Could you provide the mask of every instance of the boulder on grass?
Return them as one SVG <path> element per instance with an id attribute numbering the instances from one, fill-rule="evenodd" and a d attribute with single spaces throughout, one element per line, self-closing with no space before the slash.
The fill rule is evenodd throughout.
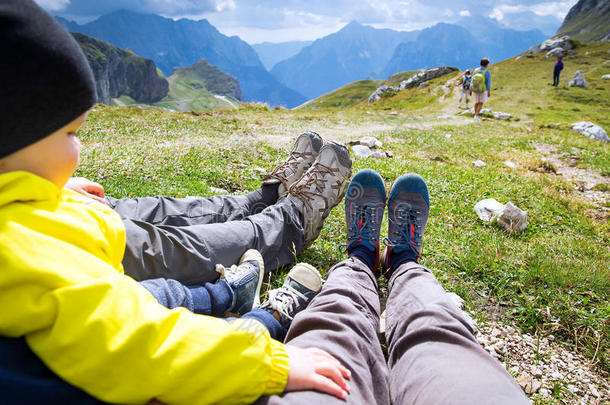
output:
<path id="1" fill-rule="evenodd" d="M 591 122 L 578 122 L 572 124 L 572 129 L 594 140 L 605 142 L 610 142 L 610 140 L 605 130 L 599 126 Z"/>
<path id="2" fill-rule="evenodd" d="M 569 81 L 567 85 L 569 87 L 579 87 L 586 88 L 588 87 L 585 79 L 583 74 L 579 71 L 577 71 L 574 76 L 574 78 Z"/>

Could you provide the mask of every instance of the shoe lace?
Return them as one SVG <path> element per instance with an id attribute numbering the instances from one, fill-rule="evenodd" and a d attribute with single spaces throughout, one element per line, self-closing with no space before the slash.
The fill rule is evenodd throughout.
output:
<path id="1" fill-rule="evenodd" d="M 379 236 L 377 230 L 378 228 L 376 210 L 380 207 L 375 204 L 364 204 L 352 213 L 349 223 L 351 225 L 348 231 L 349 239 L 348 237 L 346 248 L 354 242 L 361 242 L 362 240 L 371 241 L 375 244 L 377 243 Z"/>
<path id="2" fill-rule="evenodd" d="M 228 268 L 220 264 L 217 264 L 215 270 L 220 274 L 220 278 L 225 280 L 230 284 L 238 280 L 247 274 L 249 270 L 248 266 L 244 264 L 239 265 L 233 265 Z"/>
<path id="3" fill-rule="evenodd" d="M 391 248 L 409 249 L 417 255 L 419 254 L 418 248 L 421 244 L 423 235 L 421 218 L 423 213 L 410 207 L 398 209 L 395 218 L 389 217 L 390 228 L 394 229 L 393 235 L 388 235 L 388 237 L 383 239 L 383 244 Z"/>
<path id="4" fill-rule="evenodd" d="M 293 151 L 285 162 L 278 166 L 273 169 L 272 172 L 265 176 L 264 179 L 276 178 L 281 180 L 288 177 L 287 172 L 289 169 L 293 172 L 296 172 L 301 161 L 314 155 L 310 152 L 305 152 Z"/>
<path id="5" fill-rule="evenodd" d="M 297 309 L 296 307 L 299 301 L 299 298 L 306 300 L 306 296 L 291 288 L 283 286 L 284 287 L 270 291 L 268 301 L 261 306 L 262 309 L 270 308 L 276 311 L 288 320 L 293 320 L 293 315 Z"/>
<path id="6" fill-rule="evenodd" d="M 317 162 L 305 173 L 305 178 L 294 184 L 290 189 L 290 194 L 300 199 L 304 205 L 311 209 L 312 205 L 312 201 L 314 197 L 321 197 L 326 205 L 321 210 L 321 211 L 325 210 L 328 206 L 327 198 L 322 194 L 322 190 L 326 187 L 326 183 L 329 179 L 326 178 L 327 175 L 331 175 L 340 170 L 337 168 L 332 168 Z M 341 185 L 341 181 L 337 181 L 330 187 L 333 189 L 339 189 Z M 310 190 L 312 185 L 315 185 L 314 191 Z"/>

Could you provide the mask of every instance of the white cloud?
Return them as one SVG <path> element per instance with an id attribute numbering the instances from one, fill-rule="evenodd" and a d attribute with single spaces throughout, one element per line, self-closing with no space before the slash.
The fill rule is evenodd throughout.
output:
<path id="1" fill-rule="evenodd" d="M 531 7 L 531 11 L 538 15 L 544 16 L 551 15 L 561 19 L 563 19 L 566 15 L 570 9 L 577 1 L 573 0 L 571 1 L 549 2 L 540 3 Z"/>
<path id="2" fill-rule="evenodd" d="M 37 3 L 43 8 L 52 11 L 57 11 L 65 9 L 66 6 L 70 4 L 70 0 L 36 0 Z"/>
<path id="3" fill-rule="evenodd" d="M 468 10 L 461 10 L 459 13 L 460 16 L 465 17 L 470 17 L 471 15 L 470 11 Z"/>

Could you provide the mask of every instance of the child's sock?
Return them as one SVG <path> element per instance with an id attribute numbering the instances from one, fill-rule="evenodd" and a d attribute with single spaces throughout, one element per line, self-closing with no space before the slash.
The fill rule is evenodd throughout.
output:
<path id="1" fill-rule="evenodd" d="M 375 263 L 376 257 L 375 252 L 374 252 L 364 246 L 357 246 L 348 253 L 349 257 L 354 257 L 365 263 L 372 271 L 375 267 Z"/>
<path id="2" fill-rule="evenodd" d="M 216 317 L 222 317 L 230 308 L 233 301 L 233 292 L 228 283 L 224 280 L 220 279 L 213 283 L 205 283 L 204 286 L 187 286 L 192 295 L 194 307 L 193 312 L 199 314 L 208 315 Z"/>
<path id="3" fill-rule="evenodd" d="M 408 262 L 417 262 L 417 258 L 414 253 L 414 252 L 409 249 L 405 250 L 405 251 L 397 253 L 392 251 L 389 258 L 389 268 L 391 273 L 394 273 L 398 268 L 401 265 Z"/>

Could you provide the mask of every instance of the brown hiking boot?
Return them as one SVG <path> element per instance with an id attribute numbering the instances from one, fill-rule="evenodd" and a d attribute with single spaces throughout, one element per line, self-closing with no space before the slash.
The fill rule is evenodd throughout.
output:
<path id="1" fill-rule="evenodd" d="M 317 238 L 323 225 L 324 220 L 330 212 L 342 199 L 348 184 L 347 181 L 350 177 L 352 164 L 348 149 L 342 144 L 330 141 L 322 147 L 316 160 L 300 179 L 290 187 L 288 198 L 295 202 L 303 215 L 305 234 L 305 246 L 307 246 Z"/>
<path id="2" fill-rule="evenodd" d="M 286 161 L 272 170 L 272 172 L 265 176 L 263 180 L 263 184 L 275 184 L 279 183 L 278 196 L 282 197 L 286 195 L 291 185 L 298 180 L 313 163 L 318 155 L 323 143 L 322 138 L 316 133 L 312 131 L 307 131 L 299 136 L 296 140 L 294 146 L 290 155 Z"/>

